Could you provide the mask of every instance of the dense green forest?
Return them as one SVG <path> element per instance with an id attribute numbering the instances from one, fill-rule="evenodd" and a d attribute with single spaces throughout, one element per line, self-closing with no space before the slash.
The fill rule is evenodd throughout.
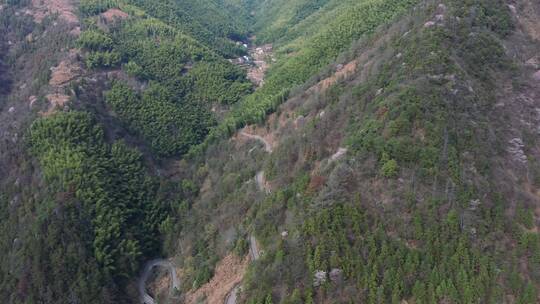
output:
<path id="1" fill-rule="evenodd" d="M 107 102 L 123 122 L 134 132 L 141 135 L 158 155 L 169 156 L 184 154 L 193 145 L 202 141 L 215 121 L 210 109 L 215 105 L 229 105 L 236 102 L 251 91 L 251 85 L 246 79 L 244 72 L 227 61 L 202 43 L 205 39 L 199 40 L 185 35 L 184 29 L 169 25 L 159 19 L 148 17 L 134 17 L 113 26 L 108 33 L 93 24 L 91 13 L 96 12 L 90 9 L 85 15 L 90 15 L 87 28 L 78 39 L 78 45 L 86 51 L 86 67 L 94 69 L 117 67 L 121 66 L 128 75 L 149 83 L 149 88 L 140 94 L 125 85 L 115 85 L 107 95 Z"/>
<path id="2" fill-rule="evenodd" d="M 136 273 L 145 256 L 155 254 L 159 249 L 158 227 L 165 215 L 165 203 L 156 200 L 157 183 L 145 173 L 140 153 L 119 142 L 109 145 L 104 142 L 103 130 L 97 126 L 88 114 L 81 112 L 69 112 L 33 122 L 30 132 L 30 142 L 32 153 L 36 155 L 43 170 L 44 177 L 51 190 L 61 194 L 54 202 L 58 206 L 64 206 L 67 218 L 66 225 L 76 237 L 74 243 L 84 248 L 92 248 L 90 261 L 96 263 L 98 267 L 66 267 L 66 271 L 73 271 L 70 276 L 84 280 L 70 283 L 74 291 L 82 293 L 77 295 L 83 302 L 98 301 L 93 298 L 100 293 L 87 295 L 83 284 L 102 284 L 103 281 L 120 286 Z M 53 298 L 60 302 L 66 296 L 61 288 L 54 290 Z M 77 259 L 77 251 L 72 252 L 69 246 L 65 252 L 68 263 L 71 259 Z M 51 254 L 50 259 L 56 258 L 54 251 L 43 250 L 44 256 Z M 86 276 L 94 277 L 94 280 L 85 281 Z"/>
<path id="3" fill-rule="evenodd" d="M 538 128 L 540 45 L 537 36 L 540 5 L 534 1 L 478 0 L 185 0 L 86 0 L 56 4 L 9 0 L 0 6 L 0 83 L 0 252 L 0 297 L 7 303 L 136 303 L 142 297 L 140 288 L 159 303 L 211 303 L 224 300 L 239 288 L 236 303 L 262 304 L 359 303 L 508 303 L 529 304 L 540 303 L 540 154 Z M 162 258 L 179 275 L 179 290 L 173 290 L 168 271 L 151 273 L 143 283 L 146 262 Z M 256 54 L 267 48 L 264 82 L 257 87 L 247 76 L 262 67 Z"/>

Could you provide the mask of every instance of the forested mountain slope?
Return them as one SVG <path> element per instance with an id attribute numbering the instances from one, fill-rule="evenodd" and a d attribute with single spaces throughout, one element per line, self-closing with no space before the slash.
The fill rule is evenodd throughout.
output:
<path id="1" fill-rule="evenodd" d="M 246 52 L 229 38 L 241 39 L 246 31 L 212 2 L 170 3 L 171 10 L 150 5 L 151 12 L 144 11 L 146 3 L 83 1 L 79 4 L 67 1 L 13 2 L 2 4 L 0 11 L 2 42 L 2 105 L 1 185 L 2 249 L 6 256 L 1 265 L 1 298 L 10 303 L 112 303 L 131 302 L 138 297 L 132 285 L 143 261 L 161 254 L 160 226 L 172 206 L 181 201 L 181 194 L 174 183 L 158 177 L 154 162 L 164 156 L 177 156 L 202 139 L 218 117 L 211 112 L 212 107 L 225 108 L 253 90 L 244 71 L 228 62 L 226 56 Z M 197 18 L 215 20 L 213 30 L 195 22 Z M 187 10 L 207 10 L 207 16 L 199 16 Z"/>
<path id="2" fill-rule="evenodd" d="M 200 268 L 216 262 L 216 275 L 220 280 L 222 262 L 217 259 L 232 251 L 246 253 L 254 236 L 265 253 L 247 268 L 239 298 L 248 303 L 400 303 L 404 300 L 411 303 L 537 303 L 539 239 L 538 234 L 538 118 L 535 114 L 539 98 L 537 21 L 539 5 L 529 3 L 515 5 L 501 1 L 494 5 L 490 1 L 409 3 L 414 7 L 386 26 L 364 32 L 358 41 L 323 72 L 275 103 L 287 100 L 259 124 L 246 126 L 231 139 L 221 140 L 209 145 L 205 156 L 182 166 L 182 171 L 193 170 L 193 177 L 201 188 L 188 217 L 183 219 L 181 237 L 175 250 L 186 279 L 197 281 Z M 298 52 L 281 59 L 270 69 L 265 85 L 272 84 L 272 78 L 285 75 L 283 67 L 294 62 L 315 64 L 316 60 L 306 60 L 302 52 L 319 52 L 327 41 L 339 48 L 340 31 L 334 26 L 327 29 L 331 33 L 318 43 L 300 42 Z M 372 20 L 361 16 L 377 16 L 377 2 L 372 2 L 371 12 L 348 10 L 355 20 Z M 252 96 L 269 92 L 264 86 Z M 213 298 L 215 293 L 206 291 L 202 297 Z M 353 28 L 361 31 L 363 27 L 357 24 Z M 380 20 L 390 11 L 385 9 Z"/>
<path id="3" fill-rule="evenodd" d="M 228 56 L 241 52 L 230 39 L 237 40 L 246 39 L 247 29 L 243 15 L 238 15 L 233 9 L 210 0 L 194 1 L 136 1 L 127 2 L 129 3 L 138 6 L 151 16 L 160 19 L 169 25 L 177 27 L 194 38 L 211 46 L 221 53 Z"/>
<path id="4" fill-rule="evenodd" d="M 390 0 L 188 0 L 40 1 L 10 0 L 0 4 L 0 192 L 0 295 L 5 303 L 137 303 L 142 299 L 168 303 L 540 303 L 540 115 L 540 5 L 533 1 L 492 0 L 442 1 Z M 250 54 L 269 51 L 266 76 L 260 88 L 248 81 L 245 70 L 259 68 Z M 171 268 L 178 275 L 180 290 L 172 290 Z M 160 265 L 167 267 L 153 275 L 147 272 Z"/>

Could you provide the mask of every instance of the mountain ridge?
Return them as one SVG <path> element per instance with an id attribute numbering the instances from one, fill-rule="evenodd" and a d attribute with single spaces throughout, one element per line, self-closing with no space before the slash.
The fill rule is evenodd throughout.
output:
<path id="1" fill-rule="evenodd" d="M 538 303 L 540 258 L 540 151 L 538 143 L 540 96 L 538 41 L 540 6 L 532 1 L 411 1 L 407 0 L 323 1 L 268 1 L 246 0 L 194 1 L 83 1 L 64 11 L 47 4 L 13 0 L 0 8 L 0 32 L 7 40 L 0 88 L 11 87 L 0 96 L 0 188 L 0 246 L 7 256 L 0 264 L 0 295 L 9 303 L 133 303 L 140 298 L 137 277 L 146 261 L 167 256 L 181 283 L 179 290 L 170 294 L 168 273 L 155 273 L 146 289 L 157 302 L 173 303 L 227 300 L 244 303 Z M 246 77 L 246 71 L 227 60 L 242 56 L 248 63 L 252 59 L 243 45 L 251 35 L 254 43 L 272 43 L 273 52 L 263 86 L 256 88 Z M 31 9 L 49 7 L 37 24 Z M 235 272 L 234 282 L 220 277 Z M 257 253 L 248 264 L 247 255 Z"/>

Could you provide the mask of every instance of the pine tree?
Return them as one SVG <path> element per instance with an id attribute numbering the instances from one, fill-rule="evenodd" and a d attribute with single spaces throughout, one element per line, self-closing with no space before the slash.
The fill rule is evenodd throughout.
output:
<path id="1" fill-rule="evenodd" d="M 289 304 L 303 304 L 300 291 L 298 288 L 295 288 L 292 293 L 288 300 L 284 303 Z"/>
<path id="2" fill-rule="evenodd" d="M 312 294 L 312 290 L 310 289 L 305 292 L 305 303 L 303 304 L 314 304 L 313 296 Z"/>
<path id="3" fill-rule="evenodd" d="M 391 299 L 391 303 L 393 304 L 397 304 L 401 303 L 401 286 L 400 288 L 399 284 L 396 284 L 392 290 Z"/>
<path id="4" fill-rule="evenodd" d="M 264 302 L 264 304 L 273 304 L 272 296 L 271 293 L 268 293 L 268 294 L 265 299 Z"/>
<path id="5" fill-rule="evenodd" d="M 426 303 L 426 290 L 425 286 L 422 282 L 418 281 L 416 281 L 412 291 L 412 295 L 415 300 L 417 304 Z"/>

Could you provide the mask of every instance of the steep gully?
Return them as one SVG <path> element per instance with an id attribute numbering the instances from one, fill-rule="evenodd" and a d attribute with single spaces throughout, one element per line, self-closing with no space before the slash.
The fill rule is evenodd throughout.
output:
<path id="1" fill-rule="evenodd" d="M 272 45 L 266 45 L 261 47 L 249 48 L 249 57 L 242 57 L 235 60 L 231 60 L 232 63 L 239 65 L 248 67 L 248 78 L 257 86 L 261 86 L 264 81 L 264 75 L 269 66 L 266 61 L 269 59 L 275 61 L 272 52 Z M 140 296 L 140 300 L 142 304 L 156 304 L 155 300 L 146 292 L 146 282 L 150 276 L 154 267 L 161 267 L 168 268 L 172 277 L 172 284 L 170 293 L 172 294 L 175 289 L 179 290 L 180 283 L 178 279 L 174 265 L 169 260 L 158 259 L 147 262 L 138 282 L 138 289 Z M 254 261 L 260 258 L 260 252 L 255 237 L 251 234 L 249 243 L 250 247 L 250 257 Z M 242 131 L 240 135 L 262 142 L 267 153 L 272 153 L 272 145 L 262 137 L 258 135 L 250 134 Z M 267 187 L 264 175 L 264 171 L 259 171 L 255 178 L 259 189 L 268 194 L 271 190 Z M 237 292 L 241 289 L 241 285 L 236 285 L 227 296 L 224 302 L 228 304 L 235 304 L 237 299 Z M 251 64 L 252 59 L 254 64 Z"/>

